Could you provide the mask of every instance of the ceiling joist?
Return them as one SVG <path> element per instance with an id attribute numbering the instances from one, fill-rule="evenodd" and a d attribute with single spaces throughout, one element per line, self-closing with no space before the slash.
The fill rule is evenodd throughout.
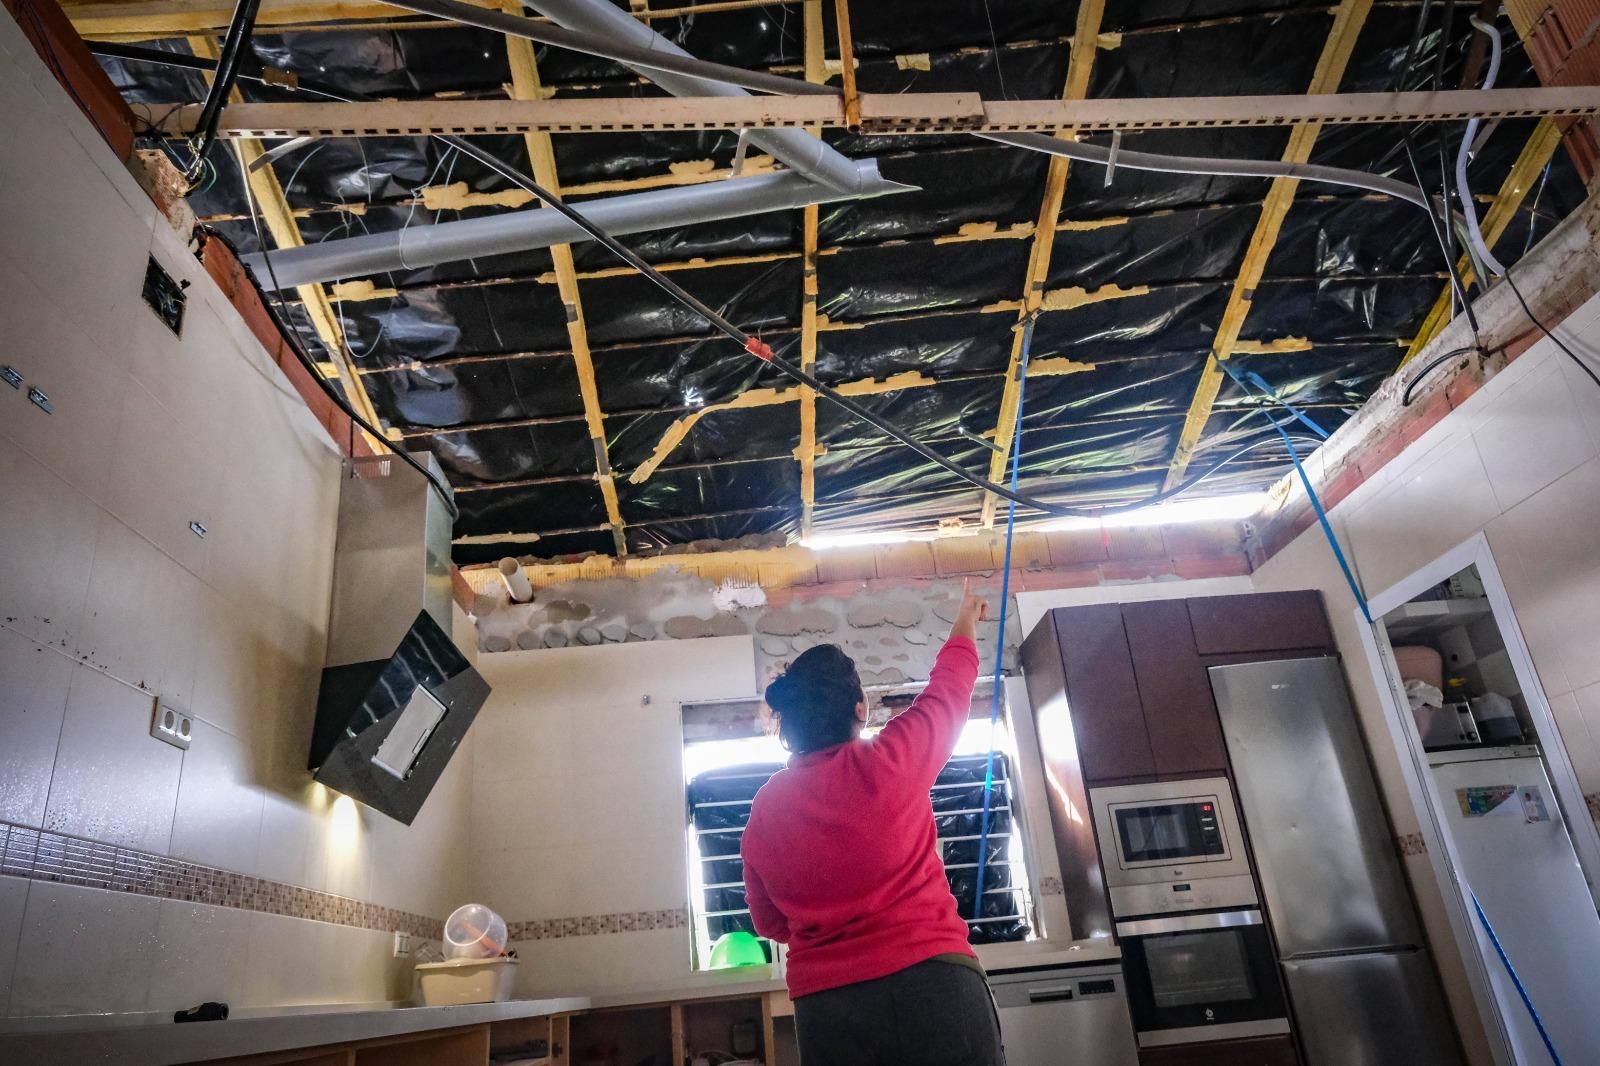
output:
<path id="1" fill-rule="evenodd" d="M 1578 117 L 1600 114 L 1600 85 L 1426 92 L 1068 100 L 984 100 L 976 93 L 858 94 L 861 131 L 876 134 L 1127 132 L 1158 129 L 1288 126 L 1314 130 L 1322 125 L 1454 121 L 1476 118 Z M 798 128 L 817 131 L 849 125 L 843 96 L 745 96 L 378 101 L 354 103 L 234 103 L 222 110 L 219 136 L 260 138 L 526 134 L 530 132 L 587 133 Z M 173 137 L 195 133 L 202 104 L 136 104 L 140 118 Z"/>
<path id="2" fill-rule="evenodd" d="M 627 547 L 620 504 L 610 463 L 601 405 L 573 254 L 570 245 L 562 244 L 550 247 L 558 291 L 564 305 L 568 337 L 596 467 L 595 477 L 603 500 L 615 553 L 619 558 L 626 555 Z M 533 43 L 521 37 L 507 36 L 506 45 L 512 79 L 511 94 L 517 101 L 534 101 L 541 95 Z M 530 130 L 523 134 L 535 181 L 560 197 L 561 191 L 550 133 Z M 521 0 L 503 0 L 506 11 L 521 13 Z"/>
<path id="3" fill-rule="evenodd" d="M 1162 490 L 1168 490 L 1181 483 L 1214 409 L 1224 373 L 1220 363 L 1232 357 L 1277 237 L 1292 205 L 1299 180 L 1290 178 L 1275 178 L 1265 200 L 1189 408 Z M 1372 0 L 1343 0 L 1334 16 L 1334 22 L 1315 69 L 1308 91 L 1313 96 L 1336 92 L 1372 6 Z M 1294 127 L 1282 158 L 1286 163 L 1308 162 L 1321 125 L 1315 122 Z"/>
<path id="4" fill-rule="evenodd" d="M 1043 196 L 1025 276 L 1024 290 L 1012 342 L 994 434 L 995 450 L 990 459 L 988 480 L 997 483 L 1003 479 L 1015 442 L 1017 408 L 1024 382 L 1020 371 L 1026 320 L 1043 309 L 1046 282 L 1070 164 L 1068 158 L 1052 156 L 1048 165 Z M 1104 11 L 1104 0 L 1084 0 L 1079 6 L 1063 94 L 1063 103 L 1072 104 L 1087 97 Z M 995 494 L 985 492 L 979 520 L 985 530 L 993 525 L 997 504 Z M 1074 139 L 1071 129 L 1056 134 L 1064 139 Z"/>

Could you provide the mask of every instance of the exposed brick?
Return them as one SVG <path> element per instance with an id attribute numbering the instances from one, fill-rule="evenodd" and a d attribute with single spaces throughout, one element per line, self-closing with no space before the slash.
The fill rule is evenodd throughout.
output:
<path id="1" fill-rule="evenodd" d="M 1368 479 L 1369 475 L 1356 464 L 1350 463 L 1339 470 L 1319 493 L 1325 507 L 1331 509 L 1346 498 Z"/>
<path id="2" fill-rule="evenodd" d="M 1161 528 L 1152 526 L 1109 528 L 1105 530 L 1109 560 L 1137 560 L 1166 559 L 1167 553 Z"/>
<path id="3" fill-rule="evenodd" d="M 932 542 L 932 552 L 937 574 L 944 576 L 988 572 L 998 568 L 992 553 L 991 538 L 981 535 L 946 537 Z"/>
<path id="4" fill-rule="evenodd" d="M 877 578 L 875 554 L 872 547 L 853 547 L 849 548 L 832 548 L 819 551 L 817 555 L 817 565 L 819 582 L 826 584 L 838 582 L 857 582 Z"/>
<path id="5" fill-rule="evenodd" d="M 906 578 L 930 576 L 937 573 L 932 545 L 925 541 L 914 541 L 883 546 L 876 550 L 876 574 L 882 578 Z"/>
<path id="6" fill-rule="evenodd" d="M 1242 541 L 1238 524 L 1231 522 L 1208 522 L 1204 523 L 1187 523 L 1161 527 L 1166 555 L 1173 558 L 1231 555 L 1240 552 Z"/>
<path id="7" fill-rule="evenodd" d="M 1085 563 L 1099 563 L 1109 557 L 1100 529 L 1076 529 L 1049 532 L 1044 535 L 1052 564 L 1059 568 Z"/>
<path id="8" fill-rule="evenodd" d="M 1031 532 L 1017 532 L 1013 538 L 1012 551 L 1012 569 L 1035 569 L 1051 566 L 1051 559 L 1047 542 L 1044 534 Z M 991 553 L 993 566 L 1004 567 L 1005 541 L 1003 535 L 993 538 Z"/>
<path id="9" fill-rule="evenodd" d="M 1082 563 L 1076 565 L 1052 568 L 1047 570 L 1025 572 L 1013 587 L 1019 591 L 1036 591 L 1099 586 L 1103 578 L 1097 563 Z"/>
<path id="10" fill-rule="evenodd" d="M 1252 572 L 1247 558 L 1241 550 L 1232 554 L 1177 558 L 1173 562 L 1174 572 L 1180 577 L 1187 579 L 1246 575 Z"/>
<path id="11" fill-rule="evenodd" d="M 1175 571 L 1172 561 L 1167 559 L 1148 559 L 1144 560 L 1114 560 L 1100 564 L 1099 569 L 1104 581 L 1128 581 L 1143 580 L 1174 575 Z"/>

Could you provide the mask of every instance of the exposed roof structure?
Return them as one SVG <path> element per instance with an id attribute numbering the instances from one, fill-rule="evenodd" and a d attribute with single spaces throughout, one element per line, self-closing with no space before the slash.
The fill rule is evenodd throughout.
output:
<path id="1" fill-rule="evenodd" d="M 1020 448 L 1024 491 L 1087 507 L 1136 501 L 1275 431 L 1216 368 L 1213 351 L 1252 371 L 1332 431 L 1399 365 L 1447 288 L 1444 257 L 1425 213 L 1408 204 L 1333 186 L 1100 169 L 956 134 L 872 136 L 827 130 L 827 142 L 913 191 L 630 236 L 625 242 L 728 317 L 973 471 L 1000 478 L 1010 447 L 1022 322 L 1036 315 Z M 778 377 L 591 243 L 302 286 L 291 306 L 308 344 L 407 442 L 436 452 L 458 493 L 457 560 L 648 551 L 710 538 L 915 529 L 993 521 L 993 500 Z M 858 86 L 863 92 L 978 92 L 992 100 L 1380 91 L 1394 87 L 1419 9 L 1413 2 L 1294 3 L 1246 0 L 985 3 L 876 0 L 848 11 Z M 296 8 L 292 25 L 264 14 L 252 44 L 261 63 L 341 93 L 409 99 L 650 97 L 660 90 L 613 63 L 366 4 Z M 273 174 L 288 209 L 273 227 L 275 247 L 537 208 L 499 174 L 425 136 L 308 142 L 257 171 L 257 196 L 269 203 Z M 624 192 L 725 180 L 736 162 L 736 134 L 692 131 L 475 137 L 485 148 L 582 204 Z M 630 12 L 702 59 L 819 80 L 841 69 L 832 2 L 631 0 Z M 1503 120 L 1477 152 L 1469 174 L 1498 257 L 1511 263 L 1583 198 L 1548 121 Z M 1119 139 L 1127 150 L 1311 161 L 1412 178 L 1399 124 L 1131 131 Z M 171 52 L 214 54 L 217 20 L 146 17 L 159 3 L 121 25 L 104 3 L 86 33 L 143 39 Z M 232 152 L 215 152 L 215 179 L 190 200 L 198 213 L 247 253 L 258 245 Z M 1443 38 L 1437 16 L 1420 43 L 1407 87 L 1431 85 L 1442 39 L 1446 86 L 1478 77 L 1466 4 Z M 206 85 L 196 73 L 105 59 L 131 101 L 199 101 Z M 1210 495 L 1261 487 L 1283 474 L 1288 457 L 1276 443 L 1252 450 L 1193 491 Z M 1453 159 L 1460 123 L 1415 129 L 1424 183 L 1438 185 L 1441 131 Z M 1499 85 L 1537 84 L 1511 32 Z M 305 99 L 301 92 L 249 83 L 241 91 L 252 101 Z M 742 160 L 744 174 L 775 166 L 755 153 Z"/>

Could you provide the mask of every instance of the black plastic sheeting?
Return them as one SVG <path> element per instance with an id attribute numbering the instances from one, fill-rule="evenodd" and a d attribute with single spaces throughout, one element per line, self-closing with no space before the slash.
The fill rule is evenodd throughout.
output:
<path id="1" fill-rule="evenodd" d="M 1039 316 L 1031 356 L 1069 359 L 1093 369 L 1029 380 L 1021 444 L 1023 488 L 1053 502 L 1081 506 L 1135 502 L 1159 490 L 1269 183 L 1261 179 L 1175 175 L 1072 165 L 1045 288 L 1085 290 L 1078 303 Z M 376 409 L 415 446 L 430 446 L 459 490 L 458 562 L 482 562 L 512 551 L 550 557 L 614 550 L 550 252 L 542 250 L 390 272 L 369 279 L 379 296 L 335 304 Z M 968 470 L 986 472 L 992 453 L 973 436 L 993 433 L 1048 162 L 1044 156 L 958 135 L 871 137 L 830 129 L 827 141 L 915 190 L 819 208 L 817 376 L 833 384 L 916 371 L 934 383 L 860 399 Z M 707 414 L 642 484 L 628 479 L 678 417 L 784 380 L 588 242 L 574 246 L 580 284 L 608 453 L 631 551 L 801 529 L 798 402 Z M 1391 373 L 1444 284 L 1444 262 L 1426 216 L 1411 206 L 1337 187 L 1305 182 L 1281 229 L 1242 336 L 1283 350 L 1238 358 L 1331 431 Z M 1332 21 L 1327 4 L 1238 0 L 1140 0 L 1107 10 L 1090 93 L 1099 97 L 1303 92 Z M 852 8 L 859 83 L 871 92 L 981 91 L 987 98 L 1058 99 L 1066 74 L 1076 3 L 894 0 Z M 505 178 L 429 137 L 316 141 L 274 162 L 308 243 L 498 214 L 503 207 L 430 210 L 419 190 L 455 182 L 484 195 L 511 189 Z M 501 38 L 472 28 L 265 30 L 253 42 L 257 60 L 339 92 L 408 99 L 500 96 L 509 77 Z M 802 212 L 785 212 L 631 235 L 625 241 L 651 262 L 714 261 L 672 277 L 792 360 L 800 359 Z M 820 531 L 905 530 L 978 510 L 981 493 L 819 399 L 814 527 Z M 559 175 L 576 202 L 618 191 L 600 184 L 731 165 L 737 138 L 727 132 L 555 136 Z M 798 4 L 655 19 L 652 25 L 704 59 L 797 72 L 803 61 Z M 1284 473 L 1288 455 L 1256 405 L 1226 380 L 1190 469 L 1194 473 L 1244 445 L 1266 442 L 1193 490 L 1202 495 L 1259 489 Z M 1416 9 L 1376 6 L 1367 19 L 1341 88 L 1369 92 L 1393 87 Z M 1128 132 L 1124 148 L 1212 156 L 1279 157 L 1289 136 L 1282 127 Z M 539 46 L 541 80 L 559 97 L 659 96 L 654 86 L 608 62 Z M 1399 125 L 1327 126 L 1312 159 L 1412 179 Z M 1495 250 L 1512 262 L 1582 200 L 1583 188 L 1560 152 Z M 220 150 L 193 205 L 244 252 L 257 248 L 233 154 Z M 200 99 L 205 83 L 192 72 L 106 59 L 112 78 L 149 118 L 158 104 Z M 1503 121 L 1471 164 L 1472 186 L 1481 197 L 1497 189 L 1534 125 Z M 1455 86 L 1470 39 L 1469 5 L 1457 5 L 1444 79 Z M 1440 129 L 1412 129 L 1423 180 L 1438 184 Z M 1536 83 L 1515 35 L 1509 33 L 1501 86 Z M 1440 41 L 1437 20 L 1420 45 L 1409 88 L 1427 85 Z M 525 171 L 529 160 L 521 137 L 477 137 L 482 146 Z M 248 100 L 308 100 L 308 95 L 244 82 Z M 319 359 L 327 356 L 297 301 L 288 314 Z M 1444 125 L 1444 148 L 1452 160 L 1461 125 Z M 187 54 L 181 40 L 153 46 Z"/>
<path id="2" fill-rule="evenodd" d="M 1009 838 L 1014 828 L 1007 756 L 996 752 L 987 841 L 980 841 L 983 831 L 984 783 L 988 759 L 980 755 L 956 756 L 946 763 L 929 795 L 942 859 L 951 890 L 963 919 L 974 917 L 978 850 L 983 843 L 986 858 L 981 921 L 968 925 L 972 943 L 1010 942 L 1025 939 L 1032 928 L 1019 908 L 1019 893 L 1027 887 L 1010 865 Z M 780 764 L 751 764 L 725 768 L 698 776 L 687 786 L 690 820 L 697 831 L 702 865 L 701 876 L 705 888 L 702 906 L 712 939 L 734 930 L 755 931 L 747 910 L 739 848 L 750 811 L 748 803 L 770 776 L 782 768 Z"/>

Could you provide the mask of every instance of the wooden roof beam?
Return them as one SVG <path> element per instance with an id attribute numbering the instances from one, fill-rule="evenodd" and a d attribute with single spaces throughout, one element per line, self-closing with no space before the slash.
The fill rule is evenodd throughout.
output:
<path id="1" fill-rule="evenodd" d="M 550 248 L 559 293 L 566 310 L 566 326 L 584 410 L 584 415 L 596 462 L 596 482 L 601 493 L 616 556 L 620 558 L 628 552 L 614 475 L 610 464 L 602 410 L 571 245 L 560 244 Z M 525 38 L 507 36 L 506 45 L 512 78 L 511 93 L 516 100 L 537 100 L 541 94 L 533 44 Z M 560 187 L 550 133 L 532 130 L 523 135 L 535 181 L 559 197 Z M 513 13 L 522 13 L 521 0 L 503 0 L 503 8 Z"/>
<path id="2" fill-rule="evenodd" d="M 993 483 L 1003 480 L 1015 441 L 1015 421 L 1022 385 L 1019 373 L 1025 321 L 1043 307 L 1045 287 L 1070 164 L 1067 158 L 1052 156 L 1049 161 L 1043 195 L 1025 276 L 1023 293 L 1004 381 L 994 435 L 995 450 L 991 455 L 987 478 Z M 1062 96 L 1063 101 L 1078 101 L 1087 98 L 1106 0 L 1081 0 L 1072 41 L 1068 70 Z M 994 523 L 998 499 L 993 493 L 985 492 L 980 514 L 980 525 L 987 530 Z M 1073 130 L 1062 130 L 1056 136 L 1069 140 L 1076 138 Z"/>
<path id="3" fill-rule="evenodd" d="M 1182 481 L 1214 408 L 1224 374 L 1219 361 L 1233 355 L 1252 300 L 1299 184 L 1296 179 L 1278 178 L 1273 181 L 1247 249 L 1184 422 L 1163 487 L 1168 490 Z M 1310 95 L 1336 93 L 1374 0 L 1341 0 L 1308 89 Z M 1294 127 L 1282 159 L 1287 162 L 1307 163 L 1322 124 L 1310 123 Z"/>
<path id="4" fill-rule="evenodd" d="M 318 363 L 325 375 L 337 377 L 343 382 L 346 400 L 372 426 L 381 428 L 381 422 L 345 340 L 339 317 L 323 284 L 310 284 L 296 289 L 316 335 L 332 356 L 333 365 Z M 252 171 L 249 166 L 266 153 L 259 140 L 241 137 L 238 147 L 246 168 L 245 173 L 265 225 L 278 248 L 302 247 L 304 241 L 282 185 L 270 163 Z M 186 39 L 195 56 L 215 60 L 219 58 L 220 50 L 215 38 L 196 35 Z M 242 96 L 235 87 L 229 99 L 241 100 Z M 209 84 L 213 77 L 208 73 L 205 77 Z"/>
<path id="5" fill-rule="evenodd" d="M 819 206 L 814 204 L 802 209 L 802 296 L 800 334 L 800 366 L 807 373 L 814 373 L 818 344 L 818 246 Z M 818 450 L 816 439 L 816 394 L 810 387 L 802 387 L 799 400 L 800 438 L 796 453 L 800 464 L 801 538 L 808 538 L 812 531 L 815 496 L 815 467 Z M 821 0 L 806 0 L 802 10 L 805 79 L 820 84 L 827 80 Z M 840 17 L 846 17 L 844 0 L 838 0 Z"/>
<path id="6" fill-rule="evenodd" d="M 860 130 L 875 135 L 1125 132 L 1161 129 L 1290 126 L 1314 131 L 1325 125 L 1444 121 L 1472 118 L 1580 117 L 1600 114 L 1600 85 L 1408 92 L 1069 100 L 985 100 L 974 92 L 858 94 Z M 220 115 L 218 134 L 225 137 L 386 137 L 446 133 L 467 136 L 545 131 L 567 134 L 660 131 L 841 128 L 851 124 L 844 97 L 814 95 L 812 96 L 660 97 L 513 99 L 443 99 L 229 104 Z M 202 104 L 140 103 L 134 111 L 153 127 L 175 137 L 194 132 Z"/>

